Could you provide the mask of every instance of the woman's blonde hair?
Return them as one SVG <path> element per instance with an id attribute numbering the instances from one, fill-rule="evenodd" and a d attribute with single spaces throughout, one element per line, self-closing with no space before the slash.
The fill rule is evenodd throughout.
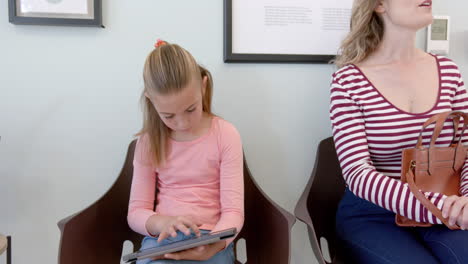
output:
<path id="1" fill-rule="evenodd" d="M 341 44 L 339 54 L 334 62 L 339 68 L 340 68 L 349 64 L 355 64 L 363 61 L 373 52 L 377 49 L 382 40 L 384 32 L 384 26 L 382 18 L 375 12 L 375 9 L 378 5 L 380 0 L 354 0 L 351 18 L 351 30 Z"/>
<path id="2" fill-rule="evenodd" d="M 207 77 L 207 83 L 202 102 L 204 112 L 212 115 L 211 109 L 211 105 L 213 84 L 211 75 L 209 71 L 198 64 L 190 53 L 178 45 L 165 42 L 164 44 L 159 46 L 150 53 L 146 59 L 143 72 L 144 85 L 144 89 L 141 96 L 141 100 L 143 107 L 143 127 L 137 134 L 139 137 L 144 135 L 148 137 L 150 161 L 156 166 L 162 165 L 165 161 L 168 150 L 168 140 L 170 133 L 170 129 L 164 124 L 149 98 L 145 97 L 145 92 L 149 95 L 161 95 L 174 94 L 179 92 L 188 85 L 193 78 L 198 78 L 202 83 L 203 77 Z"/>

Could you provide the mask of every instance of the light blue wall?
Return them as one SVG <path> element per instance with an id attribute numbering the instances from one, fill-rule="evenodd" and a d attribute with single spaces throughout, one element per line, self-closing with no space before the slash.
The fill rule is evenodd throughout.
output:
<path id="1" fill-rule="evenodd" d="M 214 104 L 216 113 L 235 124 L 241 132 L 248 160 L 254 176 L 265 191 L 282 206 L 292 212 L 312 169 L 317 143 L 331 134 L 328 116 L 328 87 L 334 66 L 305 64 L 224 64 L 222 59 L 223 49 L 223 5 L 221 0 L 188 1 L 180 0 L 164 1 L 146 0 L 132 1 L 103 1 L 105 29 L 90 28 L 29 26 L 16 26 L 8 23 L 7 1 L 0 1 L 0 153 L 0 232 L 12 234 L 15 240 L 14 263 L 55 263 L 59 239 L 58 220 L 87 206 L 107 190 L 120 170 L 127 145 L 140 126 L 141 120 L 138 99 L 142 85 L 141 76 L 142 64 L 157 37 L 178 43 L 188 50 L 214 74 L 215 87 Z M 435 2 L 435 14 L 452 15 L 452 58 L 459 64 L 463 74 L 468 77 L 468 25 L 465 20 L 468 2 L 460 0 Z M 293 263 L 310 263 L 314 261 L 308 242 L 305 226 L 299 223 L 294 227 L 293 248 Z M 418 46 L 424 45 L 424 32 L 418 38 Z"/>

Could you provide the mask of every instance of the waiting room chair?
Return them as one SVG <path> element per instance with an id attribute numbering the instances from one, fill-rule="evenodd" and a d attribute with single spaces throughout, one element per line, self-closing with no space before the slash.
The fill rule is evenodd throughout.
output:
<path id="1" fill-rule="evenodd" d="M 320 264 L 333 263 L 344 263 L 342 251 L 340 244 L 336 237 L 335 230 L 335 218 L 338 205 L 345 191 L 345 184 L 340 167 L 334 145 L 333 138 L 331 137 L 321 141 L 318 148 L 314 168 L 307 185 L 296 206 L 295 211 L 296 217 L 307 225 L 311 245 L 314 253 Z M 324 257 L 325 250 L 326 246 L 322 243 L 321 238 L 326 239 L 328 246 L 331 262 L 327 262 Z"/>
<path id="2" fill-rule="evenodd" d="M 128 240 L 132 242 L 135 250 L 140 248 L 140 242 L 143 236 L 131 230 L 127 222 L 127 214 L 130 190 L 133 173 L 133 157 L 135 149 L 136 139 L 129 146 L 127 154 L 123 168 L 119 176 L 110 189 L 102 197 L 87 208 L 62 220 L 58 224 L 61 231 L 58 260 L 58 264 L 114 264 L 120 262 L 124 242 Z M 246 264 L 290 264 L 290 244 L 291 228 L 295 221 L 295 217 L 272 201 L 260 188 L 252 177 L 244 158 L 245 211 L 245 220 L 243 229 L 237 237 L 235 243 L 240 239 L 245 239 L 247 260 Z M 241 264 L 238 260 L 235 264 Z"/>

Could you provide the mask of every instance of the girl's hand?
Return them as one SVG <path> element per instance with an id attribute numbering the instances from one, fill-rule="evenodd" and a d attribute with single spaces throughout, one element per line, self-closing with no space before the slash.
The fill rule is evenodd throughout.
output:
<path id="1" fill-rule="evenodd" d="M 215 243 L 197 247 L 178 252 L 167 254 L 164 255 L 164 259 L 181 260 L 194 260 L 201 261 L 208 260 L 225 247 L 227 241 L 220 241 Z"/>
<path id="2" fill-rule="evenodd" d="M 444 202 L 442 213 L 444 217 L 449 217 L 449 225 L 453 225 L 457 224 L 462 230 L 468 230 L 468 197 L 461 197 L 454 195 L 453 196 L 447 197 Z"/>
<path id="3" fill-rule="evenodd" d="M 191 234 L 191 230 L 198 236 L 202 235 L 201 234 L 198 226 L 190 217 L 184 216 L 169 217 L 163 221 L 161 230 L 158 238 L 158 242 L 162 241 L 170 236 L 175 237 L 177 236 L 177 229 L 183 233 L 187 236 Z"/>
<path id="4" fill-rule="evenodd" d="M 158 242 L 162 241 L 170 236 L 175 237 L 177 236 L 177 230 L 181 231 L 187 236 L 191 234 L 191 229 L 197 236 L 201 235 L 199 228 L 200 224 L 193 221 L 191 217 L 187 216 L 170 216 L 154 215 L 146 222 L 147 230 L 152 234 L 158 234 L 159 232 Z"/>

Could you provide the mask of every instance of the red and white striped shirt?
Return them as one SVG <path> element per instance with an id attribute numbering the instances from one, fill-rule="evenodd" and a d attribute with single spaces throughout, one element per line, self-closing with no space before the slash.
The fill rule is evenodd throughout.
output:
<path id="1" fill-rule="evenodd" d="M 345 66 L 334 73 L 331 88 L 331 96 L 330 113 L 336 150 L 345 180 L 350 190 L 356 195 L 386 209 L 420 222 L 442 223 L 434 216 L 413 196 L 408 186 L 400 181 L 401 167 L 401 155 L 402 149 L 415 147 L 422 124 L 432 115 L 443 112 L 457 110 L 468 112 L 468 96 L 460 73 L 456 64 L 447 58 L 440 56 L 435 56 L 438 65 L 439 77 L 439 92 L 437 101 L 430 111 L 415 114 L 403 111 L 392 104 L 378 91 L 357 66 L 353 65 Z M 436 146 L 448 146 L 453 139 L 453 128 L 451 122 L 447 122 L 439 138 L 436 142 Z M 468 196 L 468 163 L 466 161 L 462 172 L 461 194 Z M 445 196 L 440 193 L 424 193 L 438 208 L 442 208 Z M 429 129 L 423 132 L 424 144 L 428 145 L 433 130 Z M 463 136 L 463 142 L 468 141 L 468 137 Z"/>

